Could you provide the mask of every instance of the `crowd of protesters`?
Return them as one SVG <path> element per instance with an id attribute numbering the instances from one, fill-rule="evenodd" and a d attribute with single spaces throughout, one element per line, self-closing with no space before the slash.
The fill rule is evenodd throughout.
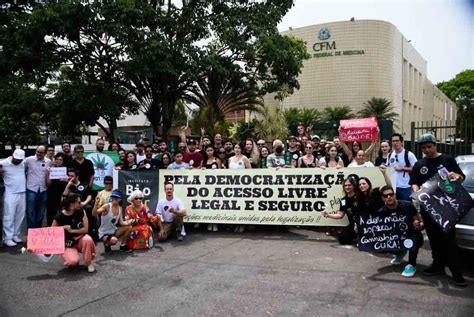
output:
<path id="1" fill-rule="evenodd" d="M 322 212 L 323 216 L 335 219 L 348 217 L 349 225 L 337 232 L 339 243 L 344 244 L 355 243 L 358 215 L 362 212 L 376 212 L 382 208 L 409 210 L 413 215 L 414 236 L 415 246 L 410 251 L 408 264 L 404 267 L 403 276 L 410 277 L 416 273 L 416 258 L 423 241 L 421 231 L 426 227 L 433 254 L 433 265 L 423 272 L 428 275 L 443 274 L 446 266 L 450 268 L 455 282 L 463 287 L 466 283 L 459 270 L 459 264 L 454 233 L 444 234 L 433 222 L 423 209 L 418 213 L 411 201 L 412 188 L 418 188 L 430 177 L 436 173 L 440 163 L 448 169 L 450 178 L 465 178 L 452 157 L 437 153 L 435 138 L 425 134 L 419 143 L 425 157 L 418 161 L 413 153 L 404 149 L 402 134 L 394 133 L 390 140 L 382 140 L 376 158 L 371 162 L 372 153 L 377 145 L 374 141 L 364 149 L 361 143 L 356 141 L 347 144 L 335 137 L 330 140 L 308 132 L 301 124 L 297 129 L 297 135 L 281 140 L 248 139 L 237 142 L 223 138 L 220 133 L 209 137 L 202 128 L 199 140 L 187 138 L 184 133 L 180 133 L 176 151 L 171 151 L 166 141 L 149 142 L 146 138 L 140 140 L 133 151 L 126 151 L 117 143 L 110 143 L 108 150 L 117 152 L 120 160 L 114 168 L 124 170 L 183 169 L 314 168 L 372 167 L 378 165 L 386 182 L 385 186 L 373 189 L 370 180 L 353 174 L 344 181 L 342 191 L 344 196 L 341 200 L 339 211 L 335 213 Z M 63 257 L 65 266 L 76 266 L 79 262 L 79 252 L 83 253 L 84 261 L 90 273 L 94 271 L 93 260 L 96 254 L 96 242 L 101 241 L 107 253 L 120 242 L 119 250 L 128 252 L 133 249 L 145 249 L 153 246 L 154 231 L 158 240 L 163 241 L 174 234 L 180 242 L 184 237 L 183 218 L 187 213 L 181 201 L 173 196 L 174 185 L 170 183 L 165 186 L 166 198 L 158 203 L 156 210 L 149 210 L 143 200 L 143 192 L 135 191 L 129 197 L 127 210 L 122 210 L 122 192 L 113 189 L 111 176 L 105 176 L 103 191 L 93 192 L 94 170 L 92 162 L 84 157 L 84 146 L 76 145 L 73 149 L 69 143 L 63 143 L 61 152 L 54 154 L 54 146 L 38 146 L 35 155 L 26 158 L 23 150 L 17 149 L 10 158 L 0 162 L 6 188 L 3 224 L 3 244 L 11 248 L 21 242 L 20 226 L 26 212 L 28 229 L 42 227 L 45 209 L 47 226 L 63 226 L 66 234 L 66 251 Z M 67 178 L 50 180 L 49 175 L 50 167 L 67 167 Z M 398 252 L 393 255 L 392 264 L 400 264 L 407 252 Z M 95 151 L 103 153 L 105 146 L 104 140 L 98 139 Z M 208 224 L 208 231 L 218 231 L 217 224 Z M 240 225 L 233 228 L 237 232 L 243 232 L 247 226 Z M 428 167 L 428 172 L 420 173 L 421 167 Z M 387 167 L 391 167 L 391 174 L 389 178 Z"/>

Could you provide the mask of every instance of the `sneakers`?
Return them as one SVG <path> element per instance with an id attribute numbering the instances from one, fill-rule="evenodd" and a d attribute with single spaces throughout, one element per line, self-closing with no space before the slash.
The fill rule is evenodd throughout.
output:
<path id="1" fill-rule="evenodd" d="M 9 247 L 14 247 L 18 244 L 16 243 L 12 240 L 6 240 L 2 242 L 4 243 L 3 244 Z"/>
<path id="2" fill-rule="evenodd" d="M 213 229 L 213 226 L 210 222 L 207 226 L 207 230 L 210 231 L 214 230 Z"/>
<path id="3" fill-rule="evenodd" d="M 185 239 L 184 238 L 179 232 L 177 236 L 177 241 L 180 242 L 181 242 Z"/>
<path id="4" fill-rule="evenodd" d="M 392 265 L 400 265 L 404 258 L 407 253 L 407 251 L 401 251 L 399 254 L 393 255 L 391 262 Z"/>
<path id="5" fill-rule="evenodd" d="M 213 232 L 217 232 L 218 230 L 218 225 L 217 224 L 213 224 L 212 226 L 212 230 Z"/>
<path id="6" fill-rule="evenodd" d="M 433 265 L 428 268 L 422 271 L 423 275 L 428 276 L 440 275 L 444 275 L 445 273 L 445 269 L 443 268 L 438 267 L 438 266 Z"/>
<path id="7" fill-rule="evenodd" d="M 401 274 L 402 276 L 407 277 L 413 277 L 415 275 L 416 271 L 416 267 L 410 264 L 407 264 L 404 269 L 404 270 Z"/>
<path id="8" fill-rule="evenodd" d="M 19 244 L 17 243 L 22 243 L 23 241 L 21 238 L 17 237 L 13 237 L 12 241 L 13 240 L 15 243 Z"/>
<path id="9" fill-rule="evenodd" d="M 91 265 L 88 265 L 87 270 L 90 274 L 91 273 L 95 272 L 95 268 L 93 264 L 89 264 Z"/>
<path id="10" fill-rule="evenodd" d="M 453 274 L 453 280 L 456 285 L 462 287 L 466 287 L 467 285 L 467 283 L 463 276 L 459 273 L 457 274 Z"/>
<path id="11" fill-rule="evenodd" d="M 181 234 L 184 238 L 186 235 L 186 231 L 184 225 L 183 225 L 181 229 Z"/>
<path id="12" fill-rule="evenodd" d="M 50 261 L 53 257 L 53 255 L 49 254 L 50 255 L 46 254 L 36 254 L 37 258 L 46 263 Z"/>
<path id="13" fill-rule="evenodd" d="M 120 245 L 120 251 L 126 252 L 128 253 L 133 251 L 128 247 L 128 246 L 124 244 L 125 245 Z"/>

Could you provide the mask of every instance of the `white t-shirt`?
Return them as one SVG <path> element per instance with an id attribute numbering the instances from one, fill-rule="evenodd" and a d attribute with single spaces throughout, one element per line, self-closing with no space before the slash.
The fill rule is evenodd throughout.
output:
<path id="1" fill-rule="evenodd" d="M 137 165 L 142 161 L 147 158 L 146 157 L 145 153 L 144 152 L 141 156 L 138 152 L 136 155 L 136 163 Z"/>
<path id="2" fill-rule="evenodd" d="M 374 167 L 373 163 L 369 161 L 365 162 L 363 163 L 365 164 L 360 165 L 355 161 L 354 161 L 347 166 L 349 167 Z"/>
<path id="3" fill-rule="evenodd" d="M 169 207 L 173 207 L 175 211 L 178 211 L 184 209 L 184 207 L 181 201 L 177 198 L 173 198 L 170 202 L 166 199 L 162 199 L 158 202 L 155 214 L 161 217 L 164 222 L 173 222 L 176 218 L 177 217 L 174 213 L 168 212 Z"/>
<path id="4" fill-rule="evenodd" d="M 392 167 L 392 176 L 391 180 L 394 188 L 410 188 L 409 182 L 410 178 L 410 173 L 405 171 L 395 171 L 395 167 L 398 166 L 402 167 L 406 167 L 405 156 L 405 148 L 400 153 L 396 153 L 394 149 L 387 158 L 386 165 L 388 167 Z M 408 154 L 408 159 L 410 162 L 410 166 L 413 167 L 417 161 L 416 157 L 413 153 L 409 151 Z"/>
<path id="5" fill-rule="evenodd" d="M 11 162 L 11 158 L 7 158 L 7 159 L 0 161 L 0 165 L 2 165 L 4 183 L 5 187 L 5 196 L 9 193 L 13 194 L 14 193 L 22 193 L 26 192 L 26 181 L 25 166 L 24 161 L 17 165 L 16 165 Z"/>

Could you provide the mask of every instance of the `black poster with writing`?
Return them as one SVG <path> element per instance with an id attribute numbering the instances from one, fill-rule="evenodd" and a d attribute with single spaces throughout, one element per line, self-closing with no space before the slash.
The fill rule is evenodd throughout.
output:
<path id="1" fill-rule="evenodd" d="M 383 251 L 393 251 L 410 249 L 415 245 L 412 239 L 413 233 L 413 215 L 410 215 L 410 210 L 405 211 L 398 209 L 396 213 L 382 207 L 378 212 L 370 214 L 361 214 L 359 219 L 358 234 L 358 246 L 360 251 L 376 252 Z"/>
<path id="2" fill-rule="evenodd" d="M 450 232 L 455 226 L 458 221 L 469 211 L 473 204 L 472 199 L 460 181 L 450 181 L 449 183 L 445 183 L 438 174 L 436 174 L 422 185 L 420 190 L 412 195 L 420 204 L 431 217 L 440 227 L 445 232 Z"/>
<path id="3" fill-rule="evenodd" d="M 134 190 L 141 190 L 143 193 L 145 198 L 144 202 L 148 207 L 150 211 L 154 212 L 156 208 L 158 201 L 159 184 L 158 177 L 158 170 L 120 170 L 118 174 L 118 178 L 119 190 L 123 192 L 124 197 L 122 203 L 123 208 L 130 204 L 127 200 L 128 198 Z"/>

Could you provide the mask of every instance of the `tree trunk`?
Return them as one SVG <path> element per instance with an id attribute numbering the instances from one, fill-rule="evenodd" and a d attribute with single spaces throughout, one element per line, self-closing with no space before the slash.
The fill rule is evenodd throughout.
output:
<path id="1" fill-rule="evenodd" d="M 104 132 L 109 140 L 111 140 L 111 135 L 107 128 L 106 128 L 98 121 L 96 121 L 96 123 Z M 108 123 L 110 125 L 108 121 L 106 120 Z"/>
<path id="2" fill-rule="evenodd" d="M 109 120 L 107 121 L 109 126 L 109 143 L 115 142 L 116 140 L 116 138 L 115 133 L 118 128 L 117 121 L 116 119 L 111 119 L 109 122 Z"/>

